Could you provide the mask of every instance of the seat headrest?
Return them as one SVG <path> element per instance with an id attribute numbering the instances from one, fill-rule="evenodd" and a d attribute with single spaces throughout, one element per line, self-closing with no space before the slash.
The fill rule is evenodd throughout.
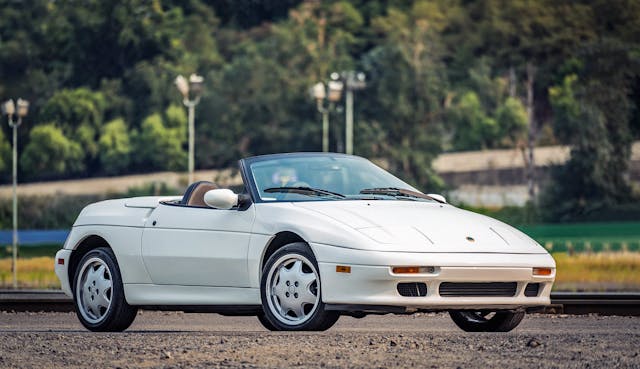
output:
<path id="1" fill-rule="evenodd" d="M 180 203 L 183 205 L 192 206 L 198 206 L 205 207 L 207 206 L 204 200 L 204 194 L 210 190 L 219 188 L 218 186 L 212 182 L 206 181 L 199 181 L 191 184 L 187 189 Z"/>

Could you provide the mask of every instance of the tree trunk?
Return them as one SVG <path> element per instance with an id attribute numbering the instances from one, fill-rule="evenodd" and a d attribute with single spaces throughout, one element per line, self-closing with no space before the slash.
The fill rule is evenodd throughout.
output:
<path id="1" fill-rule="evenodd" d="M 534 202 L 536 187 L 536 176 L 535 174 L 536 170 L 534 156 L 534 150 L 538 132 L 538 127 L 535 120 L 534 91 L 535 74 L 537 69 L 531 61 L 526 64 L 526 72 L 527 76 L 526 85 L 526 106 L 528 125 L 527 156 L 526 165 L 526 172 L 529 200 Z"/>
<path id="2" fill-rule="evenodd" d="M 508 79 L 509 87 L 508 92 L 509 90 L 509 97 L 514 98 L 516 98 L 517 94 L 517 81 L 516 76 L 515 69 L 512 65 L 509 69 L 509 74 Z"/>

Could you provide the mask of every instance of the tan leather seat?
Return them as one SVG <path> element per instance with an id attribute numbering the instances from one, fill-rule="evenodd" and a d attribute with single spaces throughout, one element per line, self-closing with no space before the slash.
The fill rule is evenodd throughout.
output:
<path id="1" fill-rule="evenodd" d="M 207 207 L 207 205 L 204 201 L 204 194 L 209 191 L 218 188 L 218 186 L 211 182 L 205 181 L 199 181 L 201 182 L 196 182 L 190 185 L 187 189 L 181 203 L 188 206 Z"/>

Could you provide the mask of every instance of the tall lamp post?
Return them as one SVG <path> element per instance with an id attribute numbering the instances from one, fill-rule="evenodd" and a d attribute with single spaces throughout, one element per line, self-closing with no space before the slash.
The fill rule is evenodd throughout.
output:
<path id="1" fill-rule="evenodd" d="M 194 183 L 194 163 L 195 127 L 195 107 L 200 101 L 203 90 L 203 86 L 204 78 L 196 74 L 191 74 L 188 80 L 180 74 L 175 80 L 175 84 L 183 97 L 183 103 L 188 109 L 188 173 L 189 183 Z"/>
<path id="2" fill-rule="evenodd" d="M 318 113 L 319 111 L 322 115 L 322 148 L 323 152 L 329 152 L 329 114 L 335 103 L 340 100 L 343 87 L 343 83 L 338 80 L 339 76 L 337 73 L 332 73 L 332 80 L 328 82 L 327 87 L 323 82 L 319 82 L 314 85 L 311 90 L 312 97 L 316 100 Z M 328 107 L 324 105 L 325 98 L 329 103 Z"/>
<path id="3" fill-rule="evenodd" d="M 345 82 L 346 93 L 345 96 L 345 134 L 346 148 L 345 152 L 348 154 L 353 154 L 353 128 L 354 124 L 353 117 L 354 91 L 366 88 L 365 75 L 363 72 L 347 71 L 342 73 L 341 77 Z"/>
<path id="4" fill-rule="evenodd" d="M 12 175 L 13 203 L 13 225 L 12 248 L 12 261 L 13 283 L 13 288 L 17 289 L 17 257 L 18 237 L 17 198 L 17 130 L 22 122 L 22 118 L 28 114 L 29 102 L 19 98 L 15 105 L 13 100 L 8 100 L 2 104 L 2 113 L 7 115 L 9 125 L 12 129 L 13 133 L 13 143 L 12 160 L 13 164 Z M 17 119 L 14 120 L 14 115 L 17 115 Z M 16 110 L 16 106 L 17 104 L 17 113 Z"/>

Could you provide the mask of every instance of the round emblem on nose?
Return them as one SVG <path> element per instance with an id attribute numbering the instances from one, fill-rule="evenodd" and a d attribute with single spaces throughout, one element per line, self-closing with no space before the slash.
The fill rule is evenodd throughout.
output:
<path id="1" fill-rule="evenodd" d="M 473 237 L 469 236 L 468 237 L 467 235 L 466 240 L 470 242 L 474 242 L 475 240 Z"/>

